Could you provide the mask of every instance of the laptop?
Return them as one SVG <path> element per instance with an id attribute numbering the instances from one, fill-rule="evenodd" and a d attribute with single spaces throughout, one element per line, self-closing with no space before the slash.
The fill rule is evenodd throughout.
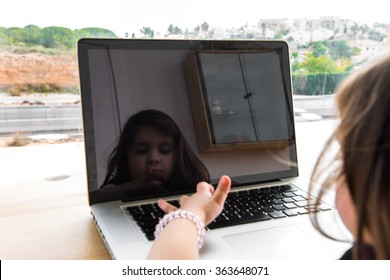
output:
<path id="1" fill-rule="evenodd" d="M 312 226 L 308 216 L 306 185 L 302 187 L 299 181 L 288 44 L 282 41 L 188 40 L 120 39 L 81 39 L 78 43 L 78 51 L 89 201 L 92 217 L 103 240 L 113 259 L 145 259 L 153 241 L 153 226 L 162 214 L 156 206 L 157 199 L 162 197 L 177 204 L 180 195 L 195 193 L 196 178 L 204 178 L 215 186 L 220 176 L 226 174 L 232 178 L 232 190 L 223 213 L 207 228 L 206 242 L 199 255 L 204 259 L 338 259 L 349 245 L 324 238 Z M 122 131 L 130 119 L 137 114 L 150 111 L 160 112 L 175 122 L 192 155 L 206 171 L 206 175 L 171 185 L 159 177 L 145 187 L 133 178 L 136 167 L 127 166 L 128 159 L 120 165 L 132 176 L 131 191 L 113 192 L 105 190 L 118 190 L 119 185 L 126 182 L 118 182 L 113 179 L 118 172 L 118 166 L 110 170 L 108 163 L 122 135 Z M 324 201 L 319 217 L 334 231 L 346 233 L 338 221 L 337 211 Z M 248 205 L 246 199 L 267 201 L 256 209 Z M 182 168 L 181 163 L 174 161 L 175 170 Z"/>

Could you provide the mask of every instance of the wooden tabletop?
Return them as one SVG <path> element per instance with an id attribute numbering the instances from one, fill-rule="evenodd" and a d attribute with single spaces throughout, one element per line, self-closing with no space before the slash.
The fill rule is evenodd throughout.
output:
<path id="1" fill-rule="evenodd" d="M 82 144 L 71 144 L 67 143 L 13 148 L 0 148 L 0 167 L 2 171 L 0 182 L 0 259 L 57 259 L 61 260 L 72 259 L 111 259 L 95 227 L 89 210 L 84 163 L 84 150 Z"/>

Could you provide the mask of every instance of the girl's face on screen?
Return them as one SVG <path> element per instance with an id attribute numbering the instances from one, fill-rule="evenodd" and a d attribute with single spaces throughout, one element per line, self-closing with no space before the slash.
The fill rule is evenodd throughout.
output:
<path id="1" fill-rule="evenodd" d="M 174 169 L 176 150 L 171 136 L 162 132 L 152 127 L 148 126 L 140 129 L 134 139 L 134 141 L 128 152 L 128 165 L 131 176 L 135 179 L 144 179 L 148 181 L 152 181 L 157 184 L 160 185 L 169 179 Z"/>

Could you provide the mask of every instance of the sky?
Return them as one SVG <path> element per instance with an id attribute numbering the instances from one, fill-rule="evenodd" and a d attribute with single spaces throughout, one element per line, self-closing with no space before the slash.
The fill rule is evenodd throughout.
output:
<path id="1" fill-rule="evenodd" d="M 336 0 L 323 0 L 319 1 L 309 0 L 210 0 L 112 0 L 2 0 L 0 14 L 0 27 L 23 27 L 30 24 L 36 25 L 42 28 L 49 26 L 60 26 L 69 28 L 73 30 L 88 27 L 99 27 L 109 29 L 119 36 L 123 37 L 125 33 L 137 33 L 143 27 L 150 27 L 156 31 L 164 33 L 170 24 L 183 29 L 187 28 L 191 30 L 204 22 L 208 23 L 210 27 L 228 28 L 233 27 L 240 27 L 246 24 L 253 27 L 259 19 L 282 18 L 301 18 L 316 19 L 322 16 L 335 16 L 360 22 L 370 24 L 375 22 L 390 23 L 390 14 L 385 0 L 350 1 Z"/>

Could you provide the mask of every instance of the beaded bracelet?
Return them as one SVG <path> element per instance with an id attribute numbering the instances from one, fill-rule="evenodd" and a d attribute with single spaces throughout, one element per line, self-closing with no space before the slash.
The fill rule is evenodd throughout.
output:
<path id="1" fill-rule="evenodd" d="M 197 238 L 198 245 L 198 249 L 201 249 L 204 243 L 205 237 L 205 228 L 204 224 L 198 216 L 191 212 L 186 210 L 177 210 L 169 213 L 165 215 L 164 216 L 159 222 L 156 226 L 154 234 L 155 238 L 159 237 L 158 236 L 167 225 L 169 222 L 175 219 L 179 218 L 183 218 L 188 219 L 194 222 L 197 228 L 198 237 Z"/>

